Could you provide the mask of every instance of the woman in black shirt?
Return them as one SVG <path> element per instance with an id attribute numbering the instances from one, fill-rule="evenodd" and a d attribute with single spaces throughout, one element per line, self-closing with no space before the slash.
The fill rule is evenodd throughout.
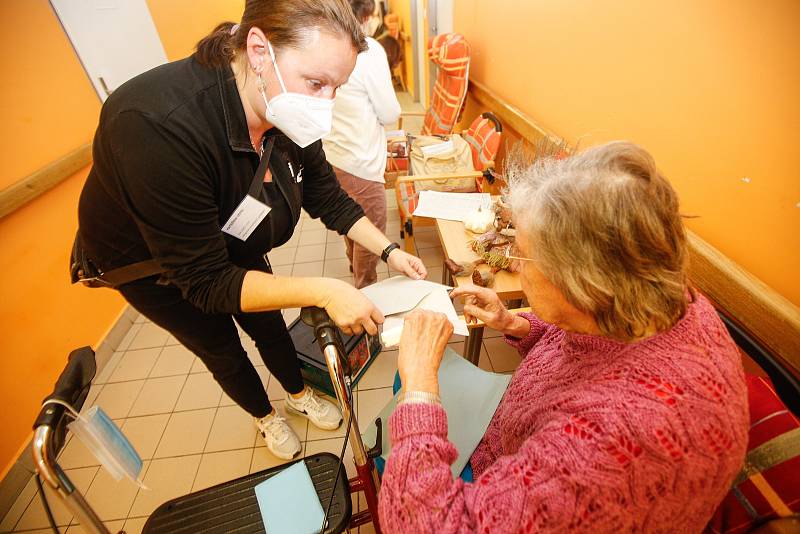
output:
<path id="1" fill-rule="evenodd" d="M 127 82 L 110 96 L 103 107 L 94 142 L 94 163 L 79 201 L 80 240 L 86 253 L 102 273 L 152 259 L 160 274 L 122 283 L 117 288 L 130 304 L 200 357 L 226 393 L 256 418 L 256 424 L 272 453 L 287 459 L 300 453 L 299 439 L 271 405 L 259 377 L 241 345 L 234 320 L 253 338 L 265 364 L 287 392 L 286 407 L 307 416 L 317 426 L 332 430 L 342 422 L 338 409 L 303 385 L 294 347 L 279 309 L 307 306 L 322 306 L 345 332 L 376 334 L 383 317 L 373 304 L 351 285 L 337 279 L 277 277 L 271 274 L 267 252 L 289 240 L 303 209 L 332 229 L 384 257 L 392 269 L 420 279 L 427 275 L 421 261 L 398 248 L 365 218 L 362 209 L 341 190 L 319 140 L 330 127 L 332 101 L 337 87 L 347 80 L 358 54 L 367 44 L 345 0 L 248 0 L 240 25 L 225 23 L 200 42 L 194 56 L 155 68 Z"/>

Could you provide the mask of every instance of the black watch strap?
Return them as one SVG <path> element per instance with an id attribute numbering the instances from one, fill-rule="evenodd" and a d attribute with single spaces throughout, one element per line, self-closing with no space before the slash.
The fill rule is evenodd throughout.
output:
<path id="1" fill-rule="evenodd" d="M 388 260 L 389 255 L 393 250 L 401 248 L 400 247 L 398 243 L 394 242 L 392 243 L 391 243 L 385 248 L 381 254 L 381 259 L 383 262 L 387 262 Z"/>

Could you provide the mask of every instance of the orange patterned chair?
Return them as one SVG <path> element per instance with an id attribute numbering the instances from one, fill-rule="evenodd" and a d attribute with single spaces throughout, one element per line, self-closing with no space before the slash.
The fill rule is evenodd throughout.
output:
<path id="1" fill-rule="evenodd" d="M 430 107 L 424 112 L 402 112 L 397 128 L 403 129 L 403 116 L 425 116 L 420 135 L 446 135 L 452 132 L 459 120 L 467 92 L 470 57 L 470 46 L 462 35 L 455 33 L 447 33 L 433 37 L 428 44 L 428 57 L 438 67 L 437 78 L 432 91 Z M 387 173 L 405 173 L 408 169 L 408 159 L 404 157 L 395 157 L 390 154 L 387 160 Z"/>
<path id="2" fill-rule="evenodd" d="M 432 225 L 432 219 L 413 217 L 419 197 L 418 191 L 423 189 L 454 190 L 447 185 L 459 182 L 458 191 L 465 192 L 469 191 L 483 192 L 496 181 L 493 172 L 495 158 L 499 149 L 502 135 L 502 126 L 498 119 L 490 112 L 484 112 L 473 121 L 468 130 L 461 133 L 470 148 L 474 171 L 460 174 L 438 175 L 417 175 L 399 177 L 395 185 L 395 191 L 401 223 L 401 237 L 404 241 L 405 250 L 415 255 L 414 225 Z M 468 188 L 462 188 L 465 181 L 470 184 Z"/>

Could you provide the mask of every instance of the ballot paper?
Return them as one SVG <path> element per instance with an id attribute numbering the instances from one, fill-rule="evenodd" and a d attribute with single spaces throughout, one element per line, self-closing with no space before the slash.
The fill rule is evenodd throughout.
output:
<path id="1" fill-rule="evenodd" d="M 414 212 L 414 217 L 427 217 L 459 221 L 463 221 L 465 217 L 481 208 L 485 210 L 491 209 L 492 203 L 491 195 L 487 193 L 456 193 L 424 190 L 419 192 L 419 198 L 417 206 Z"/>
<path id="2" fill-rule="evenodd" d="M 493 373 L 480 369 L 463 358 L 449 347 L 445 352 L 438 373 L 440 396 L 448 421 L 448 439 L 457 449 L 458 457 L 451 466 L 451 471 L 455 479 L 460 475 L 483 436 L 510 382 L 511 375 Z M 399 392 L 378 415 L 382 422 L 382 460 L 387 460 L 391 452 L 391 442 L 388 421 L 397 404 Z M 364 442 L 369 445 L 375 443 L 377 432 L 374 421 L 368 424 L 364 432 Z"/>
<path id="3" fill-rule="evenodd" d="M 293 534 L 314 534 L 319 532 L 324 518 L 324 511 L 305 462 L 301 460 L 255 486 L 255 491 L 266 533 Z"/>

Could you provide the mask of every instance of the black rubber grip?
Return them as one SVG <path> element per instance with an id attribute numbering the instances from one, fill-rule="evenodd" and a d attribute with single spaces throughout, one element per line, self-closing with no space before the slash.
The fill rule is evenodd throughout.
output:
<path id="1" fill-rule="evenodd" d="M 79 411 L 82 407 L 88 393 L 89 388 L 96 372 L 96 364 L 94 351 L 87 346 L 72 351 L 68 358 L 68 363 L 57 380 L 53 392 L 44 399 L 57 399 L 69 404 Z M 46 404 L 40 411 L 33 426 L 34 430 L 41 425 L 46 425 L 56 429 L 61 421 L 65 408 L 57 404 Z"/>
<path id="2" fill-rule="evenodd" d="M 312 327 L 321 351 L 324 353 L 326 347 L 333 345 L 337 350 L 340 362 L 346 375 L 350 375 L 351 371 L 339 330 L 328 314 L 324 309 L 317 307 L 303 307 L 300 316 L 303 322 Z"/>

